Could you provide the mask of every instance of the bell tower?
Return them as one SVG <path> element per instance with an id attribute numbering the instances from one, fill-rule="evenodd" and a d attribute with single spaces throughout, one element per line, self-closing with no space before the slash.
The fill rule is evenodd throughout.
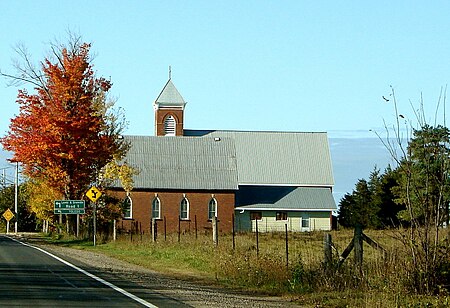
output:
<path id="1" fill-rule="evenodd" d="M 155 121 L 155 136 L 183 136 L 183 132 L 184 110 L 186 103 L 172 82 L 169 74 L 169 79 L 154 103 Z"/>

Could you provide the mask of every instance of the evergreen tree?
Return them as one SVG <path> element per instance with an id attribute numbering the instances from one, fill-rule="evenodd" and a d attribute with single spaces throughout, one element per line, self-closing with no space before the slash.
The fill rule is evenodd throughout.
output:
<path id="1" fill-rule="evenodd" d="M 379 210 L 378 206 L 372 202 L 372 194 L 367 181 L 361 178 L 357 183 L 351 195 L 346 194 L 340 203 L 338 217 L 339 222 L 342 226 L 349 227 L 354 227 L 358 225 L 362 226 L 364 228 L 376 228 L 379 224 L 379 220 L 377 215 Z"/>
<path id="2" fill-rule="evenodd" d="M 355 202 L 352 194 L 347 193 L 344 196 L 340 201 L 339 205 L 338 216 L 338 221 L 341 226 L 349 228 L 353 226 L 351 221 L 352 213 L 352 206 Z"/>
<path id="3" fill-rule="evenodd" d="M 395 200 L 396 199 L 393 190 L 398 184 L 398 179 L 399 175 L 397 169 L 392 169 L 389 165 L 385 172 L 381 176 L 381 196 L 378 198 L 380 211 L 378 212 L 378 216 L 381 224 L 380 228 L 397 227 L 404 222 L 399 219 L 398 214 L 399 212 L 405 209 L 405 205 L 396 203 Z"/>
<path id="4" fill-rule="evenodd" d="M 450 142 L 450 132 L 447 127 L 440 126 L 434 127 L 429 125 L 425 125 L 420 129 L 413 131 L 413 137 L 409 143 L 407 150 L 408 156 L 403 159 L 398 167 L 399 181 L 399 185 L 394 188 L 397 203 L 407 205 L 407 209 L 399 212 L 399 218 L 418 225 L 427 226 L 431 224 L 435 224 L 442 225 L 443 222 L 448 220 L 448 207 L 450 196 L 450 181 L 448 175 L 450 167 L 450 150 L 449 146 Z"/>

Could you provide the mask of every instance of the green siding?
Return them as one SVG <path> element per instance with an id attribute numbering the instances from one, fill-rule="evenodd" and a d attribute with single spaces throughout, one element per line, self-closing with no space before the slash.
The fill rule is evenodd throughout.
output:
<path id="1" fill-rule="evenodd" d="M 276 211 L 262 211 L 262 220 L 258 220 L 258 232 L 284 232 L 286 223 L 288 226 L 288 231 L 292 232 L 326 230 L 331 230 L 330 211 L 316 212 L 287 212 L 287 220 L 276 220 Z M 256 224 L 255 220 L 250 220 L 250 211 L 240 212 L 236 211 L 235 217 L 236 230 L 243 232 L 256 232 Z M 306 217 L 309 218 L 309 229 L 302 228 L 302 217 Z"/>

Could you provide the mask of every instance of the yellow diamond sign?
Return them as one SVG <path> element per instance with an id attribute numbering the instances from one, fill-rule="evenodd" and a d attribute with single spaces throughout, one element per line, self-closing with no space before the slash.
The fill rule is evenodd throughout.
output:
<path id="1" fill-rule="evenodd" d="M 103 194 L 94 186 L 93 186 L 87 191 L 86 195 L 92 202 L 96 202 L 100 197 Z"/>
<path id="2" fill-rule="evenodd" d="M 3 214 L 2 216 L 8 221 L 10 221 L 14 216 L 13 212 L 9 209 L 7 209 Z"/>

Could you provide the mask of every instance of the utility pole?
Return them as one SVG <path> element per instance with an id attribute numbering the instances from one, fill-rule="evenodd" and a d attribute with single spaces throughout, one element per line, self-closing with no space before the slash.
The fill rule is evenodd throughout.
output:
<path id="1" fill-rule="evenodd" d="M 15 170 L 15 209 L 16 220 L 15 221 L 15 231 L 16 235 L 18 231 L 18 222 L 19 218 L 18 209 L 18 189 L 19 175 L 19 171 L 18 162 L 14 162 L 16 163 Z"/>
<path id="2" fill-rule="evenodd" d="M 18 210 L 18 199 L 19 177 L 19 162 L 7 159 L 9 163 L 14 164 L 15 173 L 13 181 L 10 177 L 8 180 L 6 173 L 6 169 L 9 169 L 13 167 L 11 167 L 1 168 L 2 172 L 0 180 L 0 184 L 2 188 L 5 188 L 7 184 L 13 184 L 14 186 L 14 215 L 16 219 L 15 221 L 15 225 L 14 230 L 16 234 L 18 231 L 18 221 L 19 217 Z"/>

